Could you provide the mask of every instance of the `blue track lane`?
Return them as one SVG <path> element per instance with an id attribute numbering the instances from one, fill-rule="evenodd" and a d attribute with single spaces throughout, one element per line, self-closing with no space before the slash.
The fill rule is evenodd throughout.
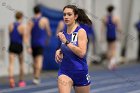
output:
<path id="1" fill-rule="evenodd" d="M 121 67 L 118 69 L 114 71 L 110 71 L 106 69 L 99 70 L 94 71 L 90 70 L 91 80 L 92 81 L 91 86 L 91 92 L 89 93 L 140 93 L 140 64 L 135 64 L 137 65 L 132 65 Z M 19 88 L 17 87 L 13 89 L 10 89 L 8 86 L 8 84 L 0 84 L 0 93 L 58 93 L 57 84 L 57 79 L 56 75 L 54 76 L 47 77 L 47 74 L 46 77 L 42 77 L 42 82 L 41 84 L 37 86 L 32 84 L 30 80 L 27 80 L 27 86 L 24 88 Z M 73 93 L 74 93 L 73 89 L 72 92 Z"/>

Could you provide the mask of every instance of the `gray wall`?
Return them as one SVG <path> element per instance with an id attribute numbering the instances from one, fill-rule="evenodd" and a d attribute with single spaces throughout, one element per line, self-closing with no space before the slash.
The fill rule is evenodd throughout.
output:
<path id="1" fill-rule="evenodd" d="M 128 28 L 129 33 L 128 31 L 129 35 L 128 33 L 129 37 L 128 42 L 127 47 L 128 45 L 127 50 L 127 57 L 130 59 L 135 59 L 137 56 L 137 50 L 138 52 L 137 48 L 138 50 L 137 43 L 138 45 L 137 36 L 137 32 L 135 28 L 134 29 L 134 24 L 138 21 L 140 13 L 140 7 L 139 3 L 140 5 L 140 0 L 132 0 L 133 2 L 132 3 L 132 7 L 130 17 L 130 22 Z"/>
<path id="2" fill-rule="evenodd" d="M 25 16 L 24 17 L 24 22 L 25 22 L 33 15 L 32 11 L 32 7 L 33 7 L 35 3 L 34 4 L 34 0 L 19 0 L 21 1 L 17 0 L 0 0 L 0 21 L 1 19 L 0 25 L 0 29 L 4 29 L 0 32 L 3 34 L 0 34 L 0 39 L 3 39 L 3 41 L 0 47 L 1 50 L 2 50 L 3 47 L 5 47 L 5 50 L 1 52 L 1 51 L 0 52 L 1 53 L 2 53 L 3 56 L 4 54 L 4 58 L 2 59 L 0 59 L 0 69 L 2 72 L 1 71 L 0 76 L 7 75 L 8 75 L 8 62 L 9 64 L 8 55 L 8 50 L 7 52 L 9 43 L 8 31 L 8 27 L 9 23 L 13 22 L 14 20 L 14 15 L 16 11 L 21 11 L 23 12 Z M 18 72 L 18 63 L 16 59 L 15 66 L 15 74 L 19 73 Z M 26 64 L 26 68 L 29 68 L 28 65 L 29 64 Z M 26 69 L 26 73 L 28 73 L 28 71 L 27 71 L 28 69 Z M 26 55 L 25 58 L 26 60 Z"/>
<path id="3" fill-rule="evenodd" d="M 1 49 L 4 45 L 4 47 L 8 48 L 9 39 L 8 36 L 8 32 L 7 27 L 10 22 L 14 21 L 14 12 L 17 10 L 22 10 L 25 15 L 24 22 L 25 22 L 33 16 L 32 10 L 33 6 L 37 3 L 41 3 L 47 6 L 48 7 L 55 9 L 62 10 L 65 5 L 70 4 L 74 4 L 81 8 L 84 8 L 87 12 L 87 13 L 92 20 L 96 31 L 97 43 L 98 48 L 96 48 L 98 52 L 104 48 L 106 48 L 106 43 L 101 44 L 100 39 L 101 35 L 100 30 L 101 24 L 101 20 L 102 16 L 106 15 L 106 8 L 109 4 L 113 4 L 116 8 L 115 11 L 115 15 L 121 16 L 120 17 L 122 21 L 122 27 L 124 32 L 127 32 L 127 34 L 129 37 L 128 41 L 127 42 L 127 52 L 126 50 L 127 58 L 130 59 L 135 59 L 137 56 L 137 33 L 134 27 L 134 23 L 139 19 L 140 7 L 139 9 L 140 0 L 50 0 L 19 0 L 0 0 L 0 21 L 1 19 L 0 25 L 0 29 L 4 29 L 0 37 L 0 39 L 1 39 L 3 36 L 4 40 L 0 40 L 2 46 L 0 46 Z M 8 56 L 8 53 L 5 51 L 4 53 L 2 52 L 3 55 L 5 55 L 4 61 L 3 59 L 0 59 L 0 70 L 5 69 L 3 73 L 0 73 L 0 77 L 2 75 L 7 75 Z M 120 45 L 117 50 L 120 51 Z M 16 66 L 18 69 L 18 65 L 16 61 Z M 16 74 L 18 73 L 16 69 Z M 24 58 L 27 60 L 27 57 Z M 120 44 L 119 42 L 118 46 Z M 28 67 L 27 64 L 26 67 Z M 118 53 L 119 56 L 119 52 Z"/>

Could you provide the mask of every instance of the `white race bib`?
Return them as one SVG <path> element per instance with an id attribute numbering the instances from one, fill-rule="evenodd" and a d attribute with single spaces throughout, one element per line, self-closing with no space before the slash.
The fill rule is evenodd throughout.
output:
<path id="1" fill-rule="evenodd" d="M 71 42 L 73 43 L 76 43 L 77 41 L 77 37 L 78 33 L 77 32 L 75 32 L 73 33 L 72 34 Z"/>

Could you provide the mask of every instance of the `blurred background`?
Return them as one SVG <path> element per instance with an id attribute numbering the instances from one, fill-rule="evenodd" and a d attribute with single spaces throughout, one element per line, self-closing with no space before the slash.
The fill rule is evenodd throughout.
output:
<path id="1" fill-rule="evenodd" d="M 93 24 L 95 39 L 94 48 L 91 47 L 89 50 L 88 55 L 90 55 L 91 59 L 90 61 L 93 63 L 102 63 L 102 56 L 100 55 L 104 54 L 107 49 L 107 46 L 106 41 L 102 42 L 101 44 L 100 39 L 102 36 L 101 31 L 102 17 L 106 15 L 107 14 L 106 9 L 109 4 L 114 5 L 115 7 L 114 15 L 116 15 L 120 17 L 122 30 L 121 36 L 122 34 L 121 40 L 118 40 L 117 45 L 117 61 L 122 62 L 122 58 L 126 57 L 125 58 L 124 64 L 125 63 L 131 64 L 135 63 L 138 56 L 137 54 L 138 48 L 138 33 L 134 26 L 136 22 L 140 19 L 140 7 L 139 9 L 140 0 L 0 0 L 0 72 L 0 77 L 3 76 L 7 76 L 8 74 L 8 69 L 7 71 L 9 59 L 8 58 L 8 50 L 9 40 L 8 27 L 9 23 L 15 21 L 14 16 L 16 11 L 22 11 L 24 15 L 24 23 L 25 23 L 33 17 L 33 7 L 36 5 L 40 5 L 40 6 L 43 16 L 45 16 L 49 19 L 52 32 L 51 43 L 50 41 L 48 46 L 46 46 L 44 55 L 45 57 L 43 63 L 43 70 L 58 70 L 59 66 L 55 62 L 54 57 L 55 51 L 58 45 L 58 40 L 56 36 L 56 29 L 58 25 L 59 21 L 63 19 L 63 12 L 62 10 L 64 6 L 69 4 L 73 4 L 80 8 L 83 8 L 86 12 L 90 19 L 92 20 Z M 26 51 L 24 52 L 25 56 L 24 56 L 26 63 L 26 73 L 32 73 L 32 59 L 30 53 L 29 55 Z M 18 73 L 18 62 L 15 62 L 15 75 L 19 74 Z"/>
<path id="2" fill-rule="evenodd" d="M 0 25 L 0 65 L 1 65 L 0 69 L 4 68 L 5 69 L 3 73 L 0 73 L 0 77 L 2 75 L 7 75 L 7 71 L 6 68 L 8 64 L 8 53 L 7 51 L 9 43 L 8 30 L 8 25 L 15 20 L 14 15 L 16 11 L 22 11 L 24 14 L 24 23 L 25 23 L 32 18 L 33 14 L 32 10 L 35 5 L 40 4 L 40 5 L 43 15 L 49 18 L 52 31 L 53 35 L 52 38 L 52 42 L 50 46 L 47 46 L 51 49 L 46 49 L 46 53 L 50 52 L 48 50 L 51 52 L 54 52 L 54 48 L 58 45 L 55 41 L 55 37 L 56 29 L 57 26 L 59 21 L 62 20 L 63 16 L 62 11 L 63 7 L 68 4 L 73 4 L 80 8 L 83 8 L 91 19 L 93 23 L 94 27 L 96 40 L 95 42 L 94 53 L 95 55 L 99 55 L 105 51 L 106 51 L 106 42 L 104 42 L 100 43 L 101 33 L 100 29 L 101 27 L 102 22 L 101 20 L 104 15 L 106 15 L 106 7 L 111 4 L 115 6 L 115 9 L 114 14 L 119 16 L 121 20 L 122 28 L 122 39 L 117 44 L 117 57 L 119 57 L 120 58 L 122 50 L 122 49 L 126 44 L 125 51 L 125 56 L 127 60 L 133 60 L 137 58 L 138 45 L 138 41 L 137 32 L 133 25 L 139 20 L 140 12 L 139 4 L 140 2 L 139 0 L 50 0 L 20 0 L 22 1 L 14 0 L 0 0 L 0 11 L 1 9 L 0 16 L 0 20 L 1 18 Z M 46 56 L 45 59 L 46 65 L 44 62 L 44 69 L 57 69 L 59 67 L 52 61 L 54 61 L 54 57 L 48 54 L 48 56 L 51 56 L 51 58 Z M 25 56 L 26 61 L 28 61 L 27 59 L 31 59 L 26 55 Z M 48 67 L 45 66 L 48 65 Z M 28 66 L 28 62 L 27 63 Z"/>

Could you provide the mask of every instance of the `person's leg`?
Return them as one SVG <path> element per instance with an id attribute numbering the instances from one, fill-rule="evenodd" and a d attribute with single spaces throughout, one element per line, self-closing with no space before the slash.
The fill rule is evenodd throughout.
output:
<path id="1" fill-rule="evenodd" d="M 39 84 L 41 82 L 39 81 L 42 68 L 43 56 L 44 55 L 37 55 L 39 56 L 35 56 L 34 59 L 34 78 L 33 83 L 35 84 Z"/>
<path id="2" fill-rule="evenodd" d="M 42 68 L 43 56 L 41 55 L 39 55 L 35 57 L 35 67 L 36 71 L 35 76 L 37 78 L 39 78 L 41 73 Z"/>
<path id="3" fill-rule="evenodd" d="M 24 82 L 24 60 L 22 52 L 21 55 L 20 53 L 18 57 L 19 61 L 19 67 L 20 65 L 19 72 L 20 70 L 19 77 L 19 87 L 23 87 L 27 84 Z"/>
<path id="4" fill-rule="evenodd" d="M 72 89 L 73 82 L 71 78 L 67 76 L 62 74 L 62 76 L 61 74 L 58 78 L 58 87 L 59 93 L 70 93 L 71 91 L 71 87 Z"/>
<path id="5" fill-rule="evenodd" d="M 116 42 L 114 41 L 115 42 L 111 42 L 110 45 L 110 58 L 109 69 L 115 69 L 116 67 L 116 61 L 115 57 L 116 53 Z"/>
<path id="6" fill-rule="evenodd" d="M 110 47 L 111 49 L 110 48 L 111 52 L 111 58 L 115 57 L 116 53 L 116 42 L 115 41 L 111 43 Z"/>
<path id="7" fill-rule="evenodd" d="M 86 86 L 78 86 L 80 87 L 75 86 L 75 93 L 90 93 L 90 85 Z"/>
<path id="8" fill-rule="evenodd" d="M 110 60 L 111 58 L 111 44 L 112 43 L 108 42 L 108 46 L 107 53 L 107 59 Z"/>
<path id="9" fill-rule="evenodd" d="M 23 54 L 20 54 L 18 57 L 19 61 L 19 66 L 20 66 L 19 70 L 20 68 L 19 72 L 20 70 L 19 76 L 19 80 L 22 81 L 24 77 L 24 65 L 23 58 Z"/>
<path id="10" fill-rule="evenodd" d="M 10 86 L 11 88 L 15 87 L 14 74 L 14 66 L 15 54 L 14 53 L 10 53 L 9 56 L 9 65 L 8 69 L 9 73 L 9 80 Z"/>

